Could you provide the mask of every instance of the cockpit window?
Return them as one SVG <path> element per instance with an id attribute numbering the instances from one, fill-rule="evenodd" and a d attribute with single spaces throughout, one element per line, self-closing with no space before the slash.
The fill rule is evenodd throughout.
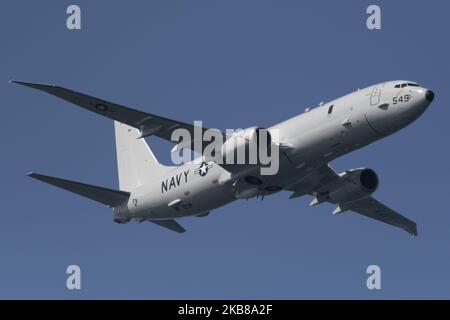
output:
<path id="1" fill-rule="evenodd" d="M 403 88 L 409 86 L 415 87 L 419 87 L 419 85 L 414 83 L 401 83 L 403 84 L 398 84 L 393 87 L 398 88 Z"/>

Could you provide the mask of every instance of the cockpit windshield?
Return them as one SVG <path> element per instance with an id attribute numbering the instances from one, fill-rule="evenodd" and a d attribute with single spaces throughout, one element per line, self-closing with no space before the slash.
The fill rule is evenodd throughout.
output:
<path id="1" fill-rule="evenodd" d="M 419 84 L 415 83 L 404 83 L 400 84 L 397 84 L 393 87 L 398 88 L 402 88 L 410 86 L 413 87 L 419 87 Z"/>

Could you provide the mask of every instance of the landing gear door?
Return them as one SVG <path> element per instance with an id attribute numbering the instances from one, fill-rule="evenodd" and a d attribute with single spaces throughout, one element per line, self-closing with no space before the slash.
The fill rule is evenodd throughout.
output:
<path id="1" fill-rule="evenodd" d="M 370 105 L 378 105 L 380 102 L 381 98 L 382 90 L 385 84 L 384 83 L 379 85 L 374 86 L 372 92 L 370 96 Z"/>

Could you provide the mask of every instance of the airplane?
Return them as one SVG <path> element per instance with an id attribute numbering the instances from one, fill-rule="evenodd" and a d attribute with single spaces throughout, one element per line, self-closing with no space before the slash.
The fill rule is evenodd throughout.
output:
<path id="1" fill-rule="evenodd" d="M 119 190 L 92 185 L 35 173 L 28 173 L 31 177 L 101 203 L 113 209 L 113 220 L 118 223 L 139 222 L 147 221 L 179 233 L 186 231 L 175 219 L 190 216 L 205 217 L 213 210 L 236 200 L 268 196 L 283 190 L 291 192 L 290 199 L 312 195 L 311 207 L 326 202 L 336 205 L 335 214 L 351 211 L 405 230 L 413 236 L 417 236 L 417 226 L 415 222 L 401 215 L 375 199 L 371 196 L 378 188 L 379 177 L 371 168 L 350 169 L 338 174 L 329 164 L 333 160 L 385 137 L 409 125 L 424 113 L 435 97 L 433 92 L 412 81 L 389 81 L 358 90 L 337 99 L 306 110 L 301 114 L 268 128 L 251 127 L 242 131 L 237 137 L 244 145 L 256 138 L 254 133 L 260 129 L 269 134 L 278 130 L 279 164 L 278 173 L 271 175 L 261 175 L 257 165 L 226 165 L 204 158 L 201 163 L 193 161 L 176 166 L 165 166 L 158 161 L 144 138 L 154 136 L 170 141 L 174 130 L 181 128 L 193 133 L 197 128 L 193 125 L 136 110 L 54 85 L 11 80 L 10 82 L 43 91 L 93 112 L 114 120 L 119 186 Z"/>

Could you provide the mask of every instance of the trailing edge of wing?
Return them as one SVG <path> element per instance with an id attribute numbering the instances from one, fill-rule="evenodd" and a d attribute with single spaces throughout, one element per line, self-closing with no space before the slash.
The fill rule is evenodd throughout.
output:
<path id="1" fill-rule="evenodd" d="M 115 207 L 128 200 L 130 193 L 122 191 L 105 188 L 101 187 L 73 181 L 58 178 L 39 174 L 35 173 L 30 173 L 26 175 L 28 176 L 41 181 L 55 186 L 77 194 L 90 199 L 104 204 L 110 207 Z"/>
<path id="2" fill-rule="evenodd" d="M 174 220 L 173 219 L 171 220 L 147 220 L 162 227 L 169 229 L 178 233 L 184 233 L 186 230 Z"/>

